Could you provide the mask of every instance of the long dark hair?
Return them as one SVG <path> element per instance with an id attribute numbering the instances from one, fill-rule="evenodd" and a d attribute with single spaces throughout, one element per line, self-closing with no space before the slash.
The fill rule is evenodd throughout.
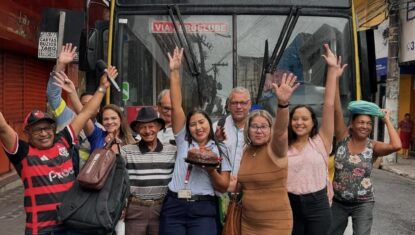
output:
<path id="1" fill-rule="evenodd" d="M 301 108 L 305 108 L 310 112 L 313 123 L 313 127 L 310 132 L 309 137 L 312 138 L 316 135 L 318 134 L 318 120 L 314 111 L 310 106 L 306 105 L 296 105 L 290 112 L 289 118 L 288 133 L 288 143 L 290 147 L 297 139 L 297 134 L 293 131 L 292 126 L 291 124 L 293 115 L 297 109 Z"/>
<path id="2" fill-rule="evenodd" d="M 199 109 L 195 109 L 195 110 L 190 111 L 186 117 L 186 125 L 185 123 L 186 130 L 186 134 L 185 138 L 188 142 L 189 144 L 192 143 L 192 137 L 190 131 L 189 124 L 190 126 L 190 120 L 192 116 L 196 114 L 200 114 L 204 116 L 208 121 L 210 128 L 210 132 L 208 136 L 208 139 L 211 140 L 215 140 L 214 135 L 212 123 L 211 119 L 205 111 Z"/>

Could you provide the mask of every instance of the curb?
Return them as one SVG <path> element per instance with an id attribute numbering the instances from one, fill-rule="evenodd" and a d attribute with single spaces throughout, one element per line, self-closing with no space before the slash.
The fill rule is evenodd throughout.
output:
<path id="1" fill-rule="evenodd" d="M 4 174 L 0 176 L 0 194 L 1 194 L 9 190 L 13 189 L 22 185 L 20 178 L 15 171 L 12 171 L 12 172 Z"/>
<path id="2" fill-rule="evenodd" d="M 382 168 L 380 169 L 387 171 L 397 174 L 401 176 L 415 180 L 415 174 L 408 174 L 408 173 L 401 170 L 397 169 L 392 166 L 392 167 L 388 165 L 382 165 Z"/>

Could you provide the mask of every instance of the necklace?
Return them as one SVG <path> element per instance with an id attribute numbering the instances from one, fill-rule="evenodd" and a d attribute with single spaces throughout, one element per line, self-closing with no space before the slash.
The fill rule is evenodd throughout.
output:
<path id="1" fill-rule="evenodd" d="M 248 153 L 251 158 L 255 158 L 256 157 L 257 149 L 253 147 L 252 148 L 248 150 Z"/>

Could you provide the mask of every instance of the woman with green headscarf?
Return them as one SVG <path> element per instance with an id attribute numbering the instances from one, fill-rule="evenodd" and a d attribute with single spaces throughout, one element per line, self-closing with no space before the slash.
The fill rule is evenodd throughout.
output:
<path id="1" fill-rule="evenodd" d="M 372 213 L 374 204 L 374 200 L 373 187 L 371 181 L 371 174 L 373 162 L 380 156 L 384 156 L 397 151 L 401 148 L 401 142 L 399 136 L 390 120 L 390 112 L 379 108 L 376 104 L 364 101 L 353 101 L 349 103 L 348 109 L 351 113 L 351 119 L 348 127 L 344 121 L 340 100 L 339 91 L 339 86 L 337 83 L 337 88 L 335 102 L 335 134 L 337 141 L 337 149 L 335 153 L 335 170 L 333 183 L 334 197 L 332 207 L 332 222 L 329 234 L 343 234 L 348 222 L 348 217 L 351 216 L 353 220 L 353 232 L 355 235 L 364 234 L 370 234 L 373 217 Z M 382 119 L 388 131 L 390 142 L 386 143 L 370 139 L 369 137 L 373 129 L 374 117 L 378 117 Z"/>

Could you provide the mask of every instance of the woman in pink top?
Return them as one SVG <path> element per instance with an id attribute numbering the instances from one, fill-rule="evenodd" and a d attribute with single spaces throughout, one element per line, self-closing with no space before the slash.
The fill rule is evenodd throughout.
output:
<path id="1" fill-rule="evenodd" d="M 327 44 L 325 44 L 325 54 L 323 56 L 328 66 L 321 127 L 318 130 L 318 123 L 316 115 L 311 107 L 303 105 L 296 106 L 290 113 L 290 120 L 288 130 L 289 138 L 288 161 L 288 172 L 287 187 L 293 214 L 294 221 L 292 234 L 298 235 L 309 234 L 323 235 L 327 234 L 331 221 L 331 213 L 327 191 L 327 169 L 328 155 L 331 150 L 334 131 L 334 104 L 337 78 L 342 72 L 346 65 L 341 65 L 341 57 L 337 58 L 332 52 Z"/>

